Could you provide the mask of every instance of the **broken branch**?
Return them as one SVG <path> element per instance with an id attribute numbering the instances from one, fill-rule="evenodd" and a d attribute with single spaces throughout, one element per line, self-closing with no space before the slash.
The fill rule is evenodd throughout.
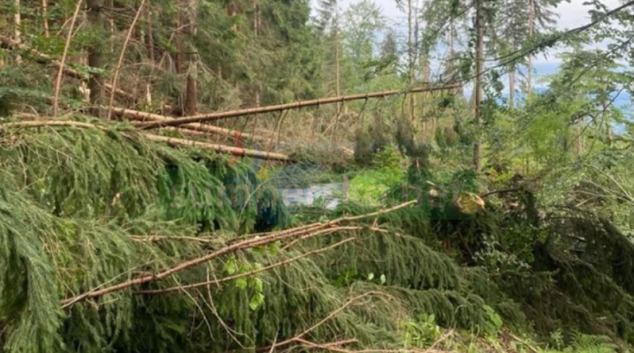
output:
<path id="1" fill-rule="evenodd" d="M 255 270 L 230 276 L 216 280 L 213 280 L 181 286 L 172 287 L 163 289 L 137 291 L 136 294 L 163 294 L 187 290 L 207 286 L 212 284 L 218 286 L 222 283 L 249 276 L 275 268 L 283 266 L 300 259 L 315 254 L 321 253 L 344 244 L 355 239 L 353 238 L 348 238 L 344 240 L 327 247 L 315 250 L 290 258 L 286 260 L 271 264 Z"/>
<path id="2" fill-rule="evenodd" d="M 388 209 L 384 209 L 370 214 L 348 217 L 344 217 L 327 222 L 317 223 L 310 225 L 275 233 L 265 237 L 259 238 L 247 239 L 227 246 L 223 248 L 209 253 L 203 256 L 186 261 L 176 266 L 164 270 L 155 274 L 149 274 L 114 285 L 109 286 L 98 290 L 92 290 L 76 296 L 62 300 L 61 304 L 63 308 L 67 308 L 78 302 L 88 299 L 102 296 L 127 289 L 136 285 L 158 281 L 185 270 L 207 262 L 213 259 L 242 250 L 268 245 L 283 240 L 304 236 L 307 238 L 311 237 L 311 232 L 330 227 L 336 226 L 341 223 L 376 217 L 380 215 L 392 212 L 416 204 L 417 200 L 413 200 Z"/>

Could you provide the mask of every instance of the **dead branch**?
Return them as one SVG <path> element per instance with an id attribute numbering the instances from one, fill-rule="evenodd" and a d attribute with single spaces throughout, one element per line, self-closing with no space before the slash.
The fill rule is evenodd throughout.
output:
<path id="1" fill-rule="evenodd" d="M 127 289 L 136 285 L 158 281 L 185 270 L 207 262 L 213 259 L 242 250 L 268 245 L 280 241 L 306 235 L 311 232 L 330 227 L 334 227 L 341 223 L 355 221 L 367 218 L 375 217 L 401 209 L 416 204 L 416 199 L 391 208 L 382 210 L 368 214 L 350 217 L 344 217 L 327 222 L 321 222 L 310 225 L 271 234 L 265 237 L 249 239 L 229 245 L 221 249 L 209 253 L 203 256 L 186 261 L 176 266 L 164 270 L 158 273 L 146 275 L 114 285 L 109 286 L 101 289 L 95 289 L 73 297 L 62 300 L 61 304 L 63 308 L 67 308 L 78 302 L 91 298 L 96 298 L 108 294 Z"/>
<path id="2" fill-rule="evenodd" d="M 348 238 L 344 240 L 327 247 L 311 251 L 276 263 L 270 264 L 261 268 L 243 273 L 238 274 L 215 280 L 211 280 L 204 282 L 195 283 L 187 285 L 173 287 L 162 289 L 138 291 L 134 294 L 163 294 L 182 291 L 207 286 L 211 284 L 218 286 L 222 283 L 234 280 L 240 278 L 248 277 L 271 269 L 287 265 L 302 258 L 308 257 L 308 256 L 324 252 L 354 240 L 356 238 Z"/>
<path id="3" fill-rule="evenodd" d="M 366 349 L 356 350 L 341 348 L 341 345 L 351 343 L 355 343 L 356 340 L 345 340 L 336 342 L 320 344 L 308 341 L 304 339 L 297 339 L 296 341 L 301 344 L 302 347 L 321 349 L 332 352 L 343 353 L 449 353 L 449 351 L 440 350 L 432 348 L 426 349 L 415 348 L 401 349 Z"/>
<path id="4" fill-rule="evenodd" d="M 350 299 L 340 307 L 327 315 L 326 317 L 315 324 L 301 333 L 292 338 L 286 340 L 275 344 L 274 346 L 270 346 L 258 348 L 257 351 L 265 351 L 273 348 L 271 347 L 277 348 L 288 345 L 294 342 L 303 341 L 303 337 L 328 321 L 344 310 L 355 302 L 366 297 L 373 295 L 387 296 L 387 294 L 381 292 L 371 291 L 354 297 Z M 334 348 L 334 345 L 324 345 L 324 347 L 330 347 Z"/>
<path id="5" fill-rule="evenodd" d="M 149 242 L 154 243 L 162 241 L 170 240 L 179 241 L 187 241 L 205 243 L 214 243 L 219 244 L 221 243 L 219 239 L 212 237 L 202 237 L 180 236 L 165 236 L 152 235 L 148 236 L 131 236 L 130 238 L 135 241 L 140 242 Z"/>
<path id="6" fill-rule="evenodd" d="M 61 89 L 61 85 L 65 64 L 65 62 L 68 52 L 72 38 L 74 26 L 80 10 L 82 4 L 82 0 L 79 0 L 76 5 L 76 6 L 67 36 L 63 53 L 60 63 L 55 85 L 54 97 L 53 104 L 53 116 L 57 118 L 58 108 L 59 94 Z"/>
<path id="7" fill-rule="evenodd" d="M 142 11 L 144 7 L 146 0 L 142 0 L 136 13 L 132 23 L 129 29 L 120 54 L 117 65 L 115 69 L 112 85 L 113 89 L 111 90 L 111 94 L 109 103 L 109 107 L 107 117 L 109 119 L 111 119 L 112 109 L 114 102 L 115 95 L 116 91 L 117 83 L 126 50 L 134 29 Z"/>
<path id="8" fill-rule="evenodd" d="M 149 129 L 166 126 L 177 126 L 190 123 L 207 121 L 244 116 L 274 112 L 292 109 L 299 109 L 304 107 L 317 106 L 324 104 L 328 104 L 362 99 L 377 98 L 406 93 L 412 93 L 438 91 L 449 90 L 460 86 L 456 84 L 428 87 L 414 88 L 406 92 L 398 90 L 367 93 L 333 97 L 304 101 L 299 101 L 293 103 L 229 111 L 198 115 L 180 118 L 169 121 L 151 122 L 138 124 L 138 128 Z"/>

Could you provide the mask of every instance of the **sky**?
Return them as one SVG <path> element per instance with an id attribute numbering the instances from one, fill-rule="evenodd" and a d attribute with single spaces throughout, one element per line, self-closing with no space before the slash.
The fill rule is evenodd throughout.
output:
<path id="1" fill-rule="evenodd" d="M 591 8 L 582 4 L 587 0 L 569 0 L 569 2 L 563 1 L 555 10 L 558 16 L 557 29 L 563 30 L 583 26 L 591 21 L 588 11 Z M 533 58 L 534 71 L 533 75 L 534 79 L 534 87 L 539 88 L 539 84 L 540 77 L 550 75 L 558 71 L 560 60 L 557 55 L 563 48 L 555 48 L 549 50 L 546 55 L 542 54 L 538 55 Z M 381 9 L 383 15 L 388 21 L 393 29 L 401 33 L 406 33 L 407 29 L 407 19 L 406 14 L 396 8 L 396 0 L 373 0 L 376 5 Z M 624 109 L 627 115 L 632 111 L 630 107 L 631 100 L 627 93 L 623 93 L 615 100 L 614 104 Z M 622 4 L 621 0 L 602 0 L 608 9 L 616 8 Z M 343 11 L 351 4 L 360 0 L 340 0 L 340 6 Z M 586 49 L 601 49 L 606 47 L 607 43 L 597 43 L 586 46 Z M 507 85 L 508 79 L 502 76 L 501 81 Z M 465 86 L 465 94 L 469 95 L 470 88 Z M 310 1 L 316 3 L 316 0 Z"/>
<path id="2" fill-rule="evenodd" d="M 570 2 L 563 1 L 555 10 L 559 17 L 557 25 L 557 29 L 569 29 L 581 26 L 590 22 L 590 17 L 588 13 L 589 7 L 582 4 L 587 0 L 569 0 Z M 391 25 L 403 31 L 407 31 L 407 19 L 406 14 L 396 8 L 396 0 L 374 0 L 374 2 L 381 10 L 386 19 L 391 22 Z M 537 64 L 557 64 L 557 59 L 551 55 L 548 59 L 540 55 L 533 60 Z M 619 0 L 603 0 L 603 3 L 610 9 L 614 8 L 622 4 Z M 349 5 L 359 0 L 341 0 L 340 4 L 344 11 Z M 601 43 L 593 46 L 597 48 L 602 47 Z M 543 65 L 547 69 L 553 65 Z"/>
<path id="3" fill-rule="evenodd" d="M 558 16 L 556 28 L 561 30 L 570 29 L 585 25 L 591 21 L 588 11 L 591 8 L 582 4 L 587 0 L 565 0 L 554 10 Z M 543 54 L 539 54 L 533 58 L 533 62 L 534 70 L 533 75 L 534 81 L 533 86 L 537 88 L 545 85 L 539 83 L 541 77 L 553 74 L 558 71 L 560 60 L 556 55 L 564 49 L 560 48 L 554 48 Z M 398 32 L 405 34 L 407 31 L 407 17 L 405 13 L 399 10 L 396 6 L 396 0 L 372 0 L 381 10 L 383 16 L 387 19 L 390 26 Z M 628 113 L 632 111 L 629 107 L 631 101 L 629 95 L 622 93 L 615 102 L 616 105 L 625 108 Z M 609 10 L 615 8 L 622 4 L 621 0 L 602 0 Z M 350 5 L 361 0 L 340 0 L 340 4 L 342 12 Z M 606 47 L 607 43 L 597 43 L 586 46 L 586 49 L 601 49 Z M 469 95 L 471 90 L 470 87 L 465 87 L 465 94 Z M 502 77 L 501 81 L 506 85 L 508 81 L 507 77 Z M 315 4 L 317 0 L 310 0 Z M 433 70 L 434 63 L 432 63 L 432 72 Z"/>

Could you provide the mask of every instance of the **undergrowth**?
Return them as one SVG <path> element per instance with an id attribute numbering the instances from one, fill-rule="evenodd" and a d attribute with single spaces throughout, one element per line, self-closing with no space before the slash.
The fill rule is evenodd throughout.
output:
<path id="1" fill-rule="evenodd" d="M 473 352 L 499 351 L 498 347 L 534 352 L 540 346 L 504 336 L 504 332 L 522 332 L 542 343 L 559 328 L 563 333 L 549 349 L 568 351 L 605 352 L 628 348 L 634 315 L 634 245 L 605 219 L 571 210 L 538 210 L 533 196 L 528 192 L 513 196 L 522 206 L 503 213 L 491 202 L 481 214 L 460 215 L 447 193 L 441 203 L 429 204 L 429 200 L 364 220 L 360 219 L 327 234 L 245 250 L 237 250 L 158 280 L 74 302 L 68 299 L 90 291 L 164 271 L 259 233 L 334 218 L 368 214 L 403 202 L 400 181 L 440 186 L 459 180 L 465 191 L 478 192 L 475 174 L 460 170 L 440 179 L 414 163 L 406 174 L 396 167 L 393 152 L 378 155 L 375 173 L 359 174 L 351 182 L 376 190 L 382 184 L 386 202 L 382 208 L 352 198 L 332 211 L 302 212 L 291 224 L 283 222 L 289 214 L 276 193 L 275 178 L 260 180 L 251 160 L 229 167 L 225 157 L 190 148 L 174 149 L 150 142 L 124 125 L 107 124 L 100 129 L 70 128 L 4 129 L 0 138 L 0 270 L 1 344 L 7 352 L 225 352 L 239 349 L 262 350 L 281 341 L 286 349 L 351 339 L 345 349 L 369 349 L 438 348 Z M 308 164 L 295 173 L 277 173 L 279 178 L 312 175 Z M 603 335 L 607 340 L 589 339 L 587 335 Z M 415 192 L 405 195 L 409 201 L 417 198 Z"/>

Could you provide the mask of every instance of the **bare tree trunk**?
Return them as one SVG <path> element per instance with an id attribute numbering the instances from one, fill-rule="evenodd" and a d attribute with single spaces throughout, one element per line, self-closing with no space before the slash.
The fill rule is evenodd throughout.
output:
<path id="1" fill-rule="evenodd" d="M 179 4 L 177 11 L 176 18 L 176 22 L 175 26 L 176 30 L 174 37 L 176 53 L 172 53 L 172 57 L 174 64 L 174 70 L 177 76 L 180 78 L 184 71 L 184 63 L 183 32 L 183 23 L 182 6 Z M 183 116 L 185 107 L 184 106 L 183 92 L 179 92 L 177 96 L 172 98 L 174 98 L 177 100 L 177 105 L 178 109 L 175 111 L 176 115 Z"/>
<path id="2" fill-rule="evenodd" d="M 450 19 L 450 39 L 449 48 L 450 64 L 453 68 L 454 63 L 453 62 L 455 54 L 455 46 L 456 36 L 455 23 L 453 19 Z"/>
<path id="3" fill-rule="evenodd" d="M 419 28 L 420 22 L 418 16 L 418 8 L 419 2 L 416 0 L 413 7 L 414 12 L 413 16 L 414 24 L 414 53 L 413 82 L 409 85 L 412 86 L 417 81 L 416 68 L 420 65 L 421 55 L 419 46 Z M 427 120 L 425 114 L 421 110 L 421 131 L 423 136 L 425 136 L 427 126 L 426 125 Z M 417 102 L 414 96 L 412 96 L 412 105 L 413 115 L 416 115 Z M 423 93 L 419 101 L 424 103 L 429 95 L 425 93 Z M 424 75 L 424 69 L 425 71 L 424 63 L 420 74 Z"/>
<path id="4" fill-rule="evenodd" d="M 21 44 L 21 7 L 20 0 L 14 0 L 15 13 L 14 14 L 14 29 L 13 38 L 16 43 Z M 19 63 L 21 62 L 21 56 L 17 55 L 19 56 L 16 56 L 16 62 Z"/>
<path id="5" fill-rule="evenodd" d="M 577 135 L 577 155 L 580 156 L 583 154 L 584 150 L 582 135 L 582 128 L 581 123 L 577 123 L 576 125 Z"/>
<path id="6" fill-rule="evenodd" d="M 535 5 L 534 0 L 528 0 L 529 12 L 529 39 L 532 39 L 534 34 L 535 28 Z M 532 55 L 529 54 L 527 60 L 527 100 L 529 100 L 532 93 Z"/>
<path id="7" fill-rule="evenodd" d="M 153 39 L 152 12 L 151 5 L 148 0 L 147 11 L 147 18 L 146 16 L 147 23 L 147 27 L 145 36 L 144 40 L 146 45 L 146 49 L 148 53 L 149 60 L 154 68 L 155 61 L 154 38 Z M 149 76 L 146 86 L 146 101 L 148 105 L 152 105 L 152 98 L 151 83 L 150 83 L 153 78 Z M 153 72 L 153 69 L 150 71 Z M 152 76 L 152 74 L 149 75 Z"/>
<path id="8" fill-rule="evenodd" d="M 510 72 L 509 73 L 509 107 L 510 109 L 514 109 L 515 103 L 515 68 L 512 68 Z"/>
<path id="9" fill-rule="evenodd" d="M 476 0 L 476 28 L 477 34 L 476 55 L 476 78 L 474 90 L 475 90 L 475 96 L 474 106 L 476 127 L 481 126 L 482 118 L 481 103 L 483 94 L 482 85 L 483 62 L 484 54 L 484 17 L 483 0 Z M 478 172 L 481 167 L 481 145 L 477 137 L 474 146 L 473 156 L 474 168 Z"/>
<path id="10" fill-rule="evenodd" d="M 49 38 L 49 32 L 48 11 L 48 0 L 41 0 L 42 22 L 44 33 L 45 38 Z"/>
<path id="11" fill-rule="evenodd" d="M 253 22 L 253 27 L 254 35 L 256 38 L 259 36 L 260 18 L 260 12 L 258 0 L 254 0 L 254 13 L 255 11 Z M 261 97 L 260 99 L 261 91 L 261 84 L 258 82 L 256 86 L 255 95 L 255 106 L 258 107 L 261 105 Z"/>
<path id="12" fill-rule="evenodd" d="M 101 74 L 96 73 L 89 76 L 88 87 L 90 91 L 90 102 L 96 106 L 102 105 L 104 101 L 103 99 L 104 95 L 103 88 L 104 87 L 103 78 Z M 103 16 L 101 13 L 101 9 L 103 5 L 103 0 L 87 0 L 87 12 L 88 22 L 92 25 L 102 29 Z M 91 42 L 87 49 L 88 53 L 87 61 L 89 67 L 99 69 L 103 68 L 103 57 L 102 57 L 100 41 L 95 40 Z M 101 116 L 100 112 L 98 115 Z"/>
<path id="13" fill-rule="evenodd" d="M 111 15 L 108 21 L 110 32 L 111 37 L 114 37 L 116 29 L 114 19 Z M 107 5 L 109 9 L 113 9 L 114 7 L 114 0 L 107 0 Z M 116 44 L 111 39 L 110 44 L 110 52 L 114 53 L 115 49 L 114 45 Z"/>
<path id="14" fill-rule="evenodd" d="M 177 34 L 175 35 L 176 45 L 176 49 L 177 51 L 174 58 L 175 66 L 175 70 L 178 75 L 183 73 L 184 64 L 184 60 L 183 56 L 184 52 L 183 48 L 182 27 L 183 26 L 182 11 L 180 7 L 177 11 L 176 22 Z"/>
<path id="15" fill-rule="evenodd" d="M 334 31 L 335 58 L 336 91 L 336 95 L 339 96 L 341 95 L 341 79 L 340 56 L 339 29 L 339 12 L 338 1 L 335 1 L 335 17 L 333 29 Z M 341 112 L 341 108 L 342 108 L 341 104 L 338 104 L 337 107 L 338 112 Z"/>
<path id="16" fill-rule="evenodd" d="M 184 106 L 184 111 L 187 116 L 195 115 L 197 111 L 197 69 L 196 54 L 189 52 L 193 49 L 189 49 L 187 55 L 187 62 L 188 66 L 187 70 L 186 91 Z M 189 0 L 187 3 L 187 18 L 183 24 L 185 37 L 191 40 L 192 36 L 195 35 L 196 29 L 196 10 L 195 1 Z"/>
<path id="17" fill-rule="evenodd" d="M 185 104 L 184 111 L 187 116 L 195 115 L 197 111 L 197 71 L 196 64 L 195 60 L 190 60 L 189 65 L 186 85 L 186 89 Z"/>
<path id="18" fill-rule="evenodd" d="M 602 110 L 603 120 L 606 126 L 606 138 L 608 146 L 612 147 L 613 140 L 611 124 L 608 112 L 609 104 L 609 102 L 605 101 L 602 104 Z"/>
<path id="19" fill-rule="evenodd" d="M 412 0 L 408 0 L 408 40 L 407 44 L 408 50 L 408 81 L 411 88 L 414 83 L 414 52 L 413 33 L 414 29 L 413 24 L 413 19 L 414 15 L 413 11 Z M 409 100 L 409 118 L 414 128 L 416 126 L 415 122 L 414 113 L 414 99 L 412 95 L 410 95 Z"/>

